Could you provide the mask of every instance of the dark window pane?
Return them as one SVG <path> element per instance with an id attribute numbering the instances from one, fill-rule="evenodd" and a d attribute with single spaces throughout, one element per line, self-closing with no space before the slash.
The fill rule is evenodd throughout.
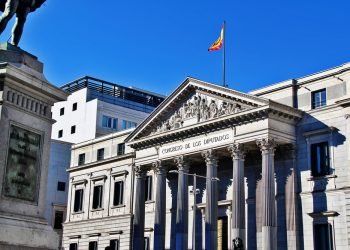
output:
<path id="1" fill-rule="evenodd" d="M 59 130 L 58 133 L 58 138 L 61 138 L 63 135 L 63 130 Z"/>
<path id="2" fill-rule="evenodd" d="M 73 103 L 72 110 L 73 111 L 77 110 L 77 103 Z"/>
<path id="3" fill-rule="evenodd" d="M 60 191 L 65 191 L 65 184 L 67 183 L 63 182 L 58 182 L 57 185 L 57 190 Z"/>
<path id="4" fill-rule="evenodd" d="M 315 250 L 333 250 L 333 243 L 332 230 L 332 226 L 329 224 L 317 224 L 315 225 L 314 226 L 314 244 Z"/>
<path id="5" fill-rule="evenodd" d="M 83 153 L 84 154 L 79 154 L 78 165 L 82 165 L 85 164 L 85 154 Z"/>
<path id="6" fill-rule="evenodd" d="M 71 134 L 75 134 L 76 130 L 76 126 L 74 125 L 75 126 L 71 126 Z"/>
<path id="7" fill-rule="evenodd" d="M 119 250 L 119 240 L 115 239 L 114 240 L 110 240 L 110 250 Z"/>
<path id="8" fill-rule="evenodd" d="M 100 161 L 98 160 L 103 160 L 104 158 L 104 148 L 100 148 L 102 149 L 98 149 L 97 152 L 97 160 Z"/>
<path id="9" fill-rule="evenodd" d="M 75 192 L 74 208 L 74 212 L 77 212 L 82 211 L 83 203 L 83 189 L 77 189 Z"/>
<path id="10" fill-rule="evenodd" d="M 149 201 L 152 200 L 152 176 L 147 176 L 145 182 L 145 201 Z"/>
<path id="11" fill-rule="evenodd" d="M 101 185 L 97 186 L 94 186 L 93 200 L 93 204 L 92 208 L 95 209 L 102 208 L 102 200 L 103 190 L 103 186 Z"/>
<path id="12" fill-rule="evenodd" d="M 54 229 L 62 229 L 63 217 L 63 211 L 55 211 Z"/>
<path id="13" fill-rule="evenodd" d="M 113 129 L 117 129 L 118 125 L 118 119 L 114 118 L 116 119 L 113 119 Z"/>
<path id="14" fill-rule="evenodd" d="M 326 104 L 326 89 L 322 89 L 322 90 L 315 91 L 311 93 L 312 97 L 312 109 L 313 109 L 327 105 Z"/>
<path id="15" fill-rule="evenodd" d="M 122 143 L 117 145 L 118 149 L 117 151 L 117 155 L 121 155 L 125 154 L 125 145 L 126 144 Z"/>
<path id="16" fill-rule="evenodd" d="M 124 204 L 123 203 L 123 199 L 124 185 L 123 181 L 117 181 L 116 183 L 115 181 L 114 189 L 115 187 L 114 191 L 114 195 L 113 204 L 115 206 Z"/>
<path id="17" fill-rule="evenodd" d="M 89 250 L 98 250 L 97 243 L 97 241 L 91 241 L 93 242 L 89 242 Z"/>
<path id="18" fill-rule="evenodd" d="M 78 249 L 77 244 L 78 243 L 71 243 L 69 246 L 69 250 L 77 250 Z"/>
<path id="19" fill-rule="evenodd" d="M 64 115 L 64 108 L 61 108 L 60 111 L 60 116 Z"/>
<path id="20" fill-rule="evenodd" d="M 328 142 L 322 142 L 320 143 L 312 144 L 311 147 L 311 166 L 312 176 L 321 176 L 330 174 L 330 170 L 329 161 L 330 161 L 329 156 L 329 151 Z"/>
<path id="21" fill-rule="evenodd" d="M 144 248 L 145 250 L 149 250 L 150 248 L 150 242 L 149 237 L 144 237 Z"/>

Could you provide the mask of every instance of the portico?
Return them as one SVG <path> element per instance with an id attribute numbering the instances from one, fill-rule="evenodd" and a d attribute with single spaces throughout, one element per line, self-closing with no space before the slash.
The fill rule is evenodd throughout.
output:
<path id="1" fill-rule="evenodd" d="M 134 172 L 136 176 L 135 191 L 133 243 L 134 249 L 143 249 L 145 228 L 152 229 L 151 249 L 189 249 L 192 245 L 189 215 L 193 218 L 196 214 L 189 204 L 189 190 L 192 180 L 186 173 L 202 174 L 208 177 L 198 185 L 200 195 L 193 197 L 201 203 L 203 222 L 199 221 L 195 226 L 203 230 L 196 230 L 196 239 L 203 244 L 196 244 L 196 249 L 218 249 L 218 228 L 219 208 L 224 207 L 228 212 L 227 247 L 233 250 L 233 239 L 237 244 L 241 240 L 246 250 L 254 241 L 258 249 L 277 249 L 277 227 L 275 163 L 275 150 L 284 145 L 293 145 L 295 141 L 295 123 L 301 116 L 300 111 L 271 101 L 245 94 L 229 89 L 188 78 L 128 137 L 127 142 L 136 152 Z M 154 203 L 144 203 L 144 183 L 146 174 L 156 177 Z M 248 213 L 252 218 L 247 217 L 248 202 L 253 199 L 255 204 L 255 214 Z M 171 169 L 178 169 L 178 175 L 166 173 Z M 286 151 L 280 150 L 278 155 L 287 155 Z M 286 216 L 280 220 L 290 219 L 285 211 Z M 221 181 L 211 181 L 217 176 Z M 290 212 L 290 207 L 284 209 Z M 253 223 L 256 229 L 251 229 Z"/>

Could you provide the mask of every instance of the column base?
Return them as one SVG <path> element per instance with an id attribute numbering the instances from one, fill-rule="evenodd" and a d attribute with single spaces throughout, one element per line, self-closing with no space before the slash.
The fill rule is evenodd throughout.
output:
<path id="1" fill-rule="evenodd" d="M 277 248 L 277 242 L 276 235 L 277 231 L 276 227 L 267 226 L 263 226 L 262 229 L 262 237 L 261 241 L 262 249 L 265 250 L 276 250 Z"/>

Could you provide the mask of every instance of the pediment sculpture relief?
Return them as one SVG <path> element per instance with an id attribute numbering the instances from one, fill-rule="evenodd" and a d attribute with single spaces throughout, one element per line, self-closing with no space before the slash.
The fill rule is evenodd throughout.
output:
<path id="1" fill-rule="evenodd" d="M 204 96 L 200 94 L 196 94 L 190 99 L 180 108 L 172 115 L 161 124 L 157 126 L 158 127 L 151 132 L 154 134 L 176 129 L 203 121 L 205 121 L 226 115 L 235 114 L 247 108 L 243 107 L 239 104 L 234 102 L 229 102 L 213 98 L 214 97 Z"/>

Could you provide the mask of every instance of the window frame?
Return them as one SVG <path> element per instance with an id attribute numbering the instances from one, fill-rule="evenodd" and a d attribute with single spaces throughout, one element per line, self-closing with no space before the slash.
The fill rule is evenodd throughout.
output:
<path id="1" fill-rule="evenodd" d="M 78 243 L 77 242 L 73 242 L 69 244 L 69 250 L 78 250 Z M 73 247 L 74 246 L 76 247 Z"/>
<path id="2" fill-rule="evenodd" d="M 319 142 L 310 144 L 311 169 L 311 176 L 316 177 L 325 176 L 330 175 L 330 170 L 331 172 L 330 165 L 330 152 L 329 143 L 326 139 L 326 141 Z"/>
<path id="3" fill-rule="evenodd" d="M 120 248 L 120 239 L 110 239 L 110 243 L 109 244 L 110 250 L 119 250 Z M 114 248 L 112 248 L 112 242 L 116 242 L 116 244 Z"/>
<path id="4" fill-rule="evenodd" d="M 76 125 L 72 125 L 74 126 L 71 126 L 71 134 L 75 134 L 76 132 Z"/>
<path id="5" fill-rule="evenodd" d="M 118 144 L 117 145 L 117 156 L 122 155 L 126 154 L 125 153 L 125 143 L 120 143 Z"/>
<path id="6" fill-rule="evenodd" d="M 314 223 L 313 228 L 313 233 L 314 249 L 317 250 L 324 250 L 322 249 L 329 250 L 334 250 L 334 243 L 335 245 L 334 238 L 334 228 L 332 224 L 328 222 L 325 222 L 321 223 Z M 322 227 L 326 226 L 327 230 L 327 238 L 321 237 L 321 235 L 317 235 L 317 227 Z M 320 242 L 320 240 L 324 240 L 328 246 L 324 246 L 322 243 L 325 243 L 323 242 L 324 241 Z M 320 249 L 321 243 L 325 248 L 321 247 Z"/>
<path id="7" fill-rule="evenodd" d="M 91 210 L 98 210 L 103 209 L 103 205 L 104 191 L 104 185 L 100 183 L 95 183 L 93 187 L 92 198 Z M 95 190 L 99 190 L 98 197 L 96 197 L 97 192 L 96 194 Z"/>
<path id="8" fill-rule="evenodd" d="M 90 241 L 89 242 L 88 249 L 91 250 L 98 250 L 98 241 L 96 240 L 92 240 Z"/>
<path id="9" fill-rule="evenodd" d="M 63 129 L 62 129 L 58 131 L 58 138 L 62 138 L 63 136 Z"/>
<path id="10" fill-rule="evenodd" d="M 84 165 L 85 163 L 86 157 L 85 153 L 82 153 L 78 155 L 78 166 Z"/>
<path id="11" fill-rule="evenodd" d="M 65 112 L 65 108 L 63 107 L 61 107 L 59 112 L 60 116 L 63 116 Z"/>
<path id="12" fill-rule="evenodd" d="M 145 202 L 147 202 L 152 201 L 153 195 L 153 176 L 151 175 L 147 175 L 145 179 Z"/>
<path id="13" fill-rule="evenodd" d="M 83 212 L 84 208 L 84 188 L 82 187 L 76 187 L 74 192 L 73 209 L 73 213 L 78 213 Z M 78 192 L 82 192 L 81 193 L 79 201 L 77 199 L 77 194 Z M 79 203 L 80 201 L 80 205 L 76 205 L 78 201 Z M 77 209 L 75 208 L 78 207 Z"/>
<path id="14" fill-rule="evenodd" d="M 327 92 L 326 88 L 324 88 L 322 89 L 316 90 L 311 92 L 311 109 L 316 109 L 321 108 L 327 105 Z M 322 99 L 323 95 L 324 92 L 324 100 Z M 320 97 L 316 96 L 319 94 L 320 94 Z M 320 99 L 321 100 L 316 100 L 316 99 Z"/>
<path id="15" fill-rule="evenodd" d="M 118 118 L 109 116 L 107 115 L 102 115 L 102 127 L 106 129 L 109 129 L 118 130 Z"/>
<path id="16" fill-rule="evenodd" d="M 122 178 L 118 178 L 114 180 L 114 184 L 113 201 L 113 207 L 123 206 L 124 205 L 125 189 L 125 180 L 120 179 Z M 117 188 L 117 183 L 121 183 L 121 191 L 117 192 L 120 194 L 119 200 L 118 198 L 119 203 L 117 205 L 116 198 L 117 193 L 116 186 Z"/>
<path id="17" fill-rule="evenodd" d="M 57 191 L 65 192 L 66 190 L 66 182 L 58 181 L 57 184 Z M 62 187 L 63 185 L 63 189 L 62 191 Z"/>
<path id="18" fill-rule="evenodd" d="M 64 223 L 64 211 L 59 210 L 55 210 L 54 212 L 53 227 L 54 229 L 58 230 L 62 230 L 63 228 L 62 224 Z M 60 225 L 61 226 L 56 227 L 56 223 L 58 223 L 56 219 L 57 219 L 57 214 L 60 213 L 61 213 L 61 217 L 62 215 L 61 220 L 62 218 Z"/>
<path id="19" fill-rule="evenodd" d="M 79 103 L 76 102 L 74 103 L 73 103 L 72 107 L 72 111 L 76 111 L 77 109 L 77 104 Z"/>
<path id="20" fill-rule="evenodd" d="M 96 157 L 97 161 L 99 161 L 104 160 L 105 158 L 105 148 L 99 148 L 97 151 L 97 159 Z"/>

